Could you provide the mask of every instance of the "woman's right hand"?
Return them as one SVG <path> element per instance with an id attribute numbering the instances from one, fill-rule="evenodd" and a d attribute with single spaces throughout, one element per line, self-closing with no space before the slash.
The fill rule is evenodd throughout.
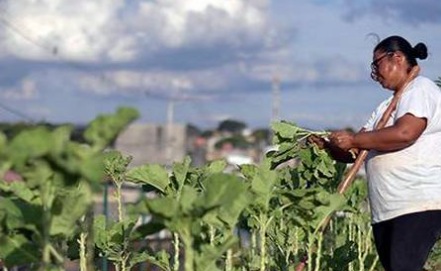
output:
<path id="1" fill-rule="evenodd" d="M 316 145 L 321 149 L 325 149 L 326 147 L 326 140 L 321 137 L 316 135 L 312 135 L 308 137 L 308 142 Z"/>

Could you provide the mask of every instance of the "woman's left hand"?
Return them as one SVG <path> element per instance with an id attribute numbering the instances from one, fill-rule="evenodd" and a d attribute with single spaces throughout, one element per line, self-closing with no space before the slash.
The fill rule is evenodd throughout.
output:
<path id="1" fill-rule="evenodd" d="M 355 138 L 355 134 L 350 132 L 344 131 L 342 131 L 332 132 L 329 138 L 332 144 L 346 151 L 348 151 L 353 148 L 355 148 L 354 143 Z"/>

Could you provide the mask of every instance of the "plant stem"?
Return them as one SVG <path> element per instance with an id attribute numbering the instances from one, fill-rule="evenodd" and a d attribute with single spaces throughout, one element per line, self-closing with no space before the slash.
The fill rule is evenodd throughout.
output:
<path id="1" fill-rule="evenodd" d="M 115 180 L 114 181 L 115 183 L 117 188 L 115 194 L 116 199 L 118 204 L 118 220 L 119 222 L 123 221 L 122 201 L 122 195 L 121 190 L 122 186 L 122 182 Z"/>
<path id="2" fill-rule="evenodd" d="M 313 233 L 310 233 L 308 236 L 308 247 L 307 258 L 309 263 L 312 263 L 313 248 L 314 240 L 315 242 L 315 237 Z M 312 271 L 312 264 L 307 264 L 307 269 L 308 271 Z"/>
<path id="3" fill-rule="evenodd" d="M 179 248 L 180 240 L 179 242 L 179 237 L 178 233 L 173 233 L 174 241 L 173 240 L 174 246 L 174 257 L 173 270 L 175 271 L 179 271 L 179 263 L 180 265 L 179 259 L 179 255 L 180 253 Z"/>
<path id="4" fill-rule="evenodd" d="M 379 256 L 377 255 L 374 260 L 370 268 L 369 267 L 369 271 L 374 271 L 375 268 L 379 260 Z"/>
<path id="5" fill-rule="evenodd" d="M 266 265 L 266 236 L 267 222 L 267 218 L 265 215 L 261 214 L 260 217 L 260 271 L 265 271 Z"/>
<path id="6" fill-rule="evenodd" d="M 322 251 L 323 237 L 323 232 L 320 232 L 318 236 L 317 242 L 317 246 L 316 261 L 315 271 L 320 271 L 320 264 Z"/>
<path id="7" fill-rule="evenodd" d="M 294 254 L 297 255 L 299 250 L 298 244 L 299 232 L 298 227 L 295 227 L 295 231 L 294 236 L 295 234 L 294 243 Z"/>
<path id="8" fill-rule="evenodd" d="M 256 237 L 256 233 L 257 232 L 253 231 L 251 233 L 251 256 L 253 257 L 255 256 L 256 248 L 256 244 L 257 242 Z"/>
<path id="9" fill-rule="evenodd" d="M 232 271 L 233 264 L 232 260 L 233 256 L 233 252 L 232 249 L 228 249 L 227 252 L 226 262 L 225 267 L 225 271 Z"/>
<path id="10" fill-rule="evenodd" d="M 182 238 L 184 243 L 185 251 L 185 262 L 184 267 L 185 265 L 185 271 L 193 271 L 194 269 L 194 260 L 193 243 L 192 239 L 190 236 L 190 231 L 188 228 L 187 232 L 189 233 L 183 235 Z"/>
<path id="11" fill-rule="evenodd" d="M 210 240 L 209 241 L 211 246 L 215 245 L 214 244 L 214 241 L 216 232 L 215 228 L 211 225 L 209 227 L 209 236 Z"/>
<path id="12" fill-rule="evenodd" d="M 358 251 L 359 269 L 359 271 L 363 271 L 365 270 L 364 267 L 363 246 L 362 233 L 360 227 L 356 227 L 357 231 Z"/>
<path id="13" fill-rule="evenodd" d="M 80 270 L 83 271 L 87 271 L 86 251 L 86 241 L 87 233 L 82 232 L 80 235 L 80 240 L 79 238 L 78 242 L 80 246 Z"/>
<path id="14" fill-rule="evenodd" d="M 49 226 L 51 224 L 50 211 L 50 207 L 46 197 L 47 193 L 42 189 L 41 188 L 42 192 L 43 214 L 43 226 L 44 224 L 43 231 L 43 246 L 42 261 L 43 263 L 41 267 L 41 270 L 49 270 L 51 265 L 50 241 L 50 237 Z"/>

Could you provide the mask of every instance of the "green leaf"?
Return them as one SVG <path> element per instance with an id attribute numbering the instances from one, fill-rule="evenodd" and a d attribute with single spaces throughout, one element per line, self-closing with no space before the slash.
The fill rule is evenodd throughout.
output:
<path id="1" fill-rule="evenodd" d="M 5 223 L 7 228 L 11 230 L 16 229 L 28 229 L 37 232 L 37 226 L 41 225 L 42 219 L 42 207 L 37 205 L 28 203 L 18 199 L 2 198 L 0 196 L 0 212 L 6 215 Z"/>
<path id="2" fill-rule="evenodd" d="M 280 136 L 280 137 L 285 138 L 294 138 L 299 129 L 298 127 L 293 124 L 286 122 L 283 121 L 279 122 L 273 122 L 271 125 L 272 130 Z"/>
<path id="3" fill-rule="evenodd" d="M 179 202 L 181 210 L 184 213 L 190 213 L 194 205 L 194 204 L 198 197 L 198 193 L 195 188 L 189 187 L 190 186 L 185 186 L 183 189 L 182 194 L 180 198 L 180 202 Z"/>
<path id="4" fill-rule="evenodd" d="M 155 214 L 158 214 L 166 218 L 171 218 L 176 215 L 179 209 L 179 205 L 177 201 L 175 199 L 166 197 L 160 197 L 162 198 L 157 198 L 147 201 L 147 205 L 150 211 Z"/>
<path id="5" fill-rule="evenodd" d="M 40 203 L 40 200 L 37 193 L 29 188 L 25 183 L 21 182 L 15 182 L 9 183 L 2 181 L 0 181 L 0 190 L 10 193 L 14 196 L 32 204 L 36 204 Z"/>
<path id="6" fill-rule="evenodd" d="M 182 187 L 183 187 L 189 171 L 190 167 L 191 161 L 190 157 L 187 156 L 182 163 L 174 163 L 173 166 L 173 174 L 177 183 L 176 185 L 178 191 L 181 191 Z"/>
<path id="7" fill-rule="evenodd" d="M 237 223 L 240 215 L 246 207 L 250 204 L 252 200 L 252 194 L 248 191 L 249 187 L 241 179 L 237 178 L 231 178 L 229 186 L 229 194 L 230 198 L 228 206 L 222 206 L 219 212 L 219 219 L 225 223 L 226 223 L 229 229 L 233 230 Z"/>
<path id="8" fill-rule="evenodd" d="M 331 215 L 332 213 L 341 209 L 345 206 L 346 202 L 346 200 L 343 195 L 335 194 L 330 194 L 329 197 L 329 204 L 327 205 L 323 205 L 316 208 L 315 207 L 314 214 L 314 218 L 311 224 L 313 228 L 317 230 L 323 223 L 327 217 Z"/>
<path id="9" fill-rule="evenodd" d="M 0 257 L 3 261 L 7 267 L 11 267 L 23 265 L 33 263 L 38 263 L 41 257 L 39 253 L 39 250 L 36 244 L 27 240 L 24 235 L 4 235 L 0 236 Z"/>
<path id="10" fill-rule="evenodd" d="M 56 198 L 54 206 L 51 211 L 52 215 L 52 222 L 50 226 L 50 235 L 62 235 L 66 237 L 72 236 L 77 229 L 77 224 L 86 213 L 92 202 L 92 193 L 89 186 L 86 184 L 82 184 L 77 187 L 66 190 Z"/>
<path id="11" fill-rule="evenodd" d="M 8 154 L 13 162 L 17 164 L 23 164 L 25 160 L 34 158 L 41 157 L 51 152 L 53 143 L 51 134 L 47 128 L 43 127 L 40 127 L 24 131 L 19 134 L 14 138 L 13 138 L 8 147 Z"/>
<path id="12" fill-rule="evenodd" d="M 276 183 L 278 180 L 277 172 L 270 169 L 269 159 L 264 159 L 258 169 L 257 173 L 252 180 L 251 189 L 255 194 L 254 202 L 258 205 L 265 210 L 268 210 L 270 200 L 273 195 L 273 190 L 275 189 Z"/>
<path id="13" fill-rule="evenodd" d="M 94 217 L 93 229 L 94 233 L 93 235 L 94 239 L 94 243 L 96 244 L 98 248 L 103 249 L 105 246 L 107 238 L 106 223 L 107 225 L 106 218 L 104 215 L 98 215 Z"/>
<path id="14" fill-rule="evenodd" d="M 250 180 L 254 178 L 258 171 L 258 169 L 256 165 L 246 164 L 244 164 L 239 166 L 240 171 L 245 178 Z"/>
<path id="15" fill-rule="evenodd" d="M 238 177 L 228 174 L 218 173 L 210 176 L 204 181 L 204 185 L 206 190 L 202 198 L 199 200 L 198 205 L 206 209 L 210 209 L 216 207 L 220 207 L 230 202 L 235 199 L 236 195 L 233 191 L 235 189 L 240 189 L 237 181 L 236 181 Z"/>
<path id="16" fill-rule="evenodd" d="M 116 114 L 111 114 L 98 116 L 95 120 L 90 123 L 84 134 L 85 139 L 89 143 L 97 150 L 101 150 L 108 146 L 116 139 L 117 135 L 133 121 L 140 116 L 136 109 L 125 107 L 121 107 L 123 108 L 119 108 Z"/>
<path id="17" fill-rule="evenodd" d="M 137 241 L 138 240 L 143 239 L 148 236 L 158 233 L 164 229 L 165 227 L 163 223 L 161 223 L 154 221 L 149 221 L 149 222 L 140 226 L 135 229 L 131 236 L 131 240 L 133 241 Z"/>
<path id="18" fill-rule="evenodd" d="M 137 253 L 135 257 L 133 257 L 130 261 L 130 266 L 129 270 L 135 266 L 137 264 L 142 262 L 147 261 L 163 270 L 164 271 L 171 271 L 170 264 L 169 265 L 170 260 L 170 256 L 169 255 L 165 250 L 162 250 L 159 252 L 154 256 L 149 255 L 147 252 Z"/>
<path id="19" fill-rule="evenodd" d="M 225 242 L 215 247 L 208 245 L 204 245 L 201 250 L 201 253 L 196 255 L 195 259 L 196 265 L 196 270 L 201 271 L 210 271 L 219 270 L 216 265 L 217 260 L 221 258 L 224 253 L 234 245 L 236 241 L 233 237 L 229 237 Z"/>
<path id="20" fill-rule="evenodd" d="M 217 160 L 210 162 L 206 167 L 205 169 L 207 173 L 212 174 L 218 173 L 222 173 L 225 169 L 227 165 L 227 164 L 225 160 Z"/>
<path id="21" fill-rule="evenodd" d="M 335 250 L 332 257 L 325 257 L 325 259 L 332 271 L 333 270 L 341 270 L 345 271 L 348 270 L 349 263 L 357 259 L 358 253 L 357 244 L 352 241 L 350 241 L 340 246 L 335 249 Z"/>
<path id="22" fill-rule="evenodd" d="M 144 166 L 137 167 L 130 170 L 126 175 L 126 180 L 136 183 L 143 184 L 152 186 L 159 190 L 160 192 L 164 193 L 166 188 L 170 183 L 168 174 L 164 167 L 157 165 L 142 165 Z"/>

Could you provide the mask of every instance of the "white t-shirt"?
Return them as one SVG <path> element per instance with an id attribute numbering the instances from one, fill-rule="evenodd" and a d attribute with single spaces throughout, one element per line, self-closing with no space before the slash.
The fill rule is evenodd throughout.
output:
<path id="1" fill-rule="evenodd" d="M 370 150 L 365 164 L 367 175 L 369 191 L 369 197 L 372 213 L 372 223 L 376 223 L 394 218 L 401 215 L 429 210 L 441 210 L 441 91 L 436 84 L 427 78 L 420 76 L 411 81 L 404 91 L 396 109 L 392 114 L 386 126 L 391 126 L 401 117 L 406 114 L 411 114 L 417 117 L 427 119 L 427 127 L 414 144 L 398 151 L 382 152 L 374 150 Z M 373 130 L 392 100 L 391 97 L 380 104 L 364 127 L 368 131 Z"/>

